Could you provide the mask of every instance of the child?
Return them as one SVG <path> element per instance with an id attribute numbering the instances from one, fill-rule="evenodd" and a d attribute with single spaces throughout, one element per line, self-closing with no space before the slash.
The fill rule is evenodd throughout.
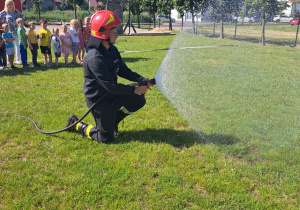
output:
<path id="1" fill-rule="evenodd" d="M 31 49 L 32 57 L 32 63 L 34 67 L 40 67 L 40 66 L 37 62 L 37 58 L 38 54 L 37 49 L 38 51 L 38 46 L 37 35 L 35 31 L 35 23 L 31 21 L 31 22 L 28 23 L 28 26 L 30 30 L 27 33 L 28 40 L 30 51 Z"/>
<path id="2" fill-rule="evenodd" d="M 72 38 L 72 44 L 73 58 L 71 63 L 74 65 L 77 65 L 76 58 L 76 57 L 78 53 L 78 44 L 77 44 L 79 41 L 78 25 L 78 21 L 74 19 L 72 19 L 70 23 L 71 28 L 70 29 L 70 34 Z"/>
<path id="3" fill-rule="evenodd" d="M 23 68 L 27 68 L 31 67 L 27 64 L 27 46 L 28 48 L 27 42 L 27 38 L 26 31 L 24 27 L 24 20 L 22 18 L 18 18 L 16 21 L 18 25 L 18 29 L 17 31 L 19 42 L 20 51 Z"/>
<path id="4" fill-rule="evenodd" d="M 52 63 L 51 46 L 51 33 L 49 29 L 47 29 L 47 22 L 45 19 L 41 19 L 40 22 L 42 29 L 39 30 L 40 48 L 42 53 L 44 56 L 44 63 L 42 66 L 44 67 L 49 66 L 47 67 L 51 67 Z M 49 63 L 47 66 L 47 55 L 49 55 Z"/>
<path id="5" fill-rule="evenodd" d="M 7 55 L 8 55 L 8 59 L 11 69 L 18 68 L 13 65 L 14 56 L 15 52 L 14 47 L 14 43 L 13 43 L 15 39 L 11 33 L 10 34 L 9 29 L 8 24 L 4 24 L 2 25 L 4 33 L 2 34 L 2 38 L 5 42 L 5 46 Z"/>
<path id="6" fill-rule="evenodd" d="M 88 41 L 89 41 L 91 32 L 90 27 L 90 17 L 86 17 L 84 18 L 85 26 L 83 28 L 83 33 L 84 41 L 86 52 L 87 54 L 89 50 L 89 48 L 87 47 Z"/>
<path id="7" fill-rule="evenodd" d="M 6 56 L 5 43 L 3 39 L 2 40 L 2 35 L 4 31 L 3 32 L 2 25 L 0 22 L 0 70 L 3 70 L 1 69 L 6 68 L 7 64 Z"/>
<path id="8" fill-rule="evenodd" d="M 59 67 L 58 63 L 58 59 L 61 55 L 61 49 L 59 37 L 59 29 L 57 28 L 53 28 L 53 34 L 52 38 L 53 48 L 55 54 L 55 58 L 56 66 Z"/>
<path id="9" fill-rule="evenodd" d="M 65 65 L 66 67 L 70 67 L 71 66 L 69 62 L 68 64 L 68 57 L 69 55 L 72 51 L 72 38 L 68 32 L 67 31 L 67 25 L 65 24 L 63 24 L 61 28 L 62 30 L 62 32 L 59 37 L 61 42 L 61 51 L 64 55 L 65 61 Z"/>
<path id="10" fill-rule="evenodd" d="M 78 43 L 78 57 L 79 63 L 83 63 L 84 56 L 85 52 L 84 50 L 85 48 L 83 35 L 82 31 L 83 33 L 83 26 L 82 21 L 81 19 L 77 19 L 78 23 L 79 26 L 77 27 L 79 28 L 78 31 L 79 42 Z"/>

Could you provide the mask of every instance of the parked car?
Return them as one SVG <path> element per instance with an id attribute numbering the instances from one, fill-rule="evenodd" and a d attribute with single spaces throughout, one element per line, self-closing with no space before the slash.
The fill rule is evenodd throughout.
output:
<path id="1" fill-rule="evenodd" d="M 299 17 L 294 17 L 296 18 L 293 18 L 290 22 L 291 25 L 298 25 L 299 19 Z"/>
<path id="2" fill-rule="evenodd" d="M 234 21 L 236 22 L 236 21 L 240 22 L 249 23 L 260 22 L 260 19 L 256 17 L 250 17 L 252 18 L 248 17 L 243 17 L 245 18 L 238 17 L 234 17 Z"/>
<path id="3" fill-rule="evenodd" d="M 234 17 L 233 19 L 232 16 L 228 15 L 226 15 L 223 17 L 223 21 L 225 22 L 229 22 L 230 23 L 234 21 Z M 221 15 L 217 14 L 215 15 L 213 15 L 212 18 L 213 22 L 218 23 L 219 23 L 221 19 Z"/>
<path id="4" fill-rule="evenodd" d="M 166 15 L 157 15 L 156 18 L 156 20 L 159 20 L 163 22 L 169 22 L 170 21 L 170 17 Z M 171 17 L 171 21 L 174 22 L 175 22 L 175 19 Z"/>
<path id="5" fill-rule="evenodd" d="M 278 15 L 274 17 L 273 20 L 274 22 L 278 23 L 282 22 L 283 23 L 290 23 L 290 21 L 294 18 L 287 16 L 280 16 Z"/>

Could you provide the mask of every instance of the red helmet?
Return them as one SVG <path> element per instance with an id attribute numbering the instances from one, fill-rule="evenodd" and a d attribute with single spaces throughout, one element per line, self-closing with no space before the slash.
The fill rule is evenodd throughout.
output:
<path id="1" fill-rule="evenodd" d="M 91 35 L 92 36 L 101 39 L 105 39 L 109 38 L 109 33 L 110 29 L 119 25 L 122 23 L 117 16 L 113 12 L 106 10 L 102 10 L 92 15 L 90 23 Z"/>

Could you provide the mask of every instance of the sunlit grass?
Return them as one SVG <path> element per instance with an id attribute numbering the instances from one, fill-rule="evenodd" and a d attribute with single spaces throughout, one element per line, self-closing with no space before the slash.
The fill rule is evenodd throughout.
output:
<path id="1" fill-rule="evenodd" d="M 297 50 L 292 48 L 268 46 L 264 47 L 259 45 L 235 41 L 214 39 L 190 35 L 176 41 L 173 46 L 202 46 L 239 44 L 239 47 L 226 47 L 205 49 L 179 50 L 172 56 L 173 67 L 163 82 L 167 84 L 173 83 L 173 94 L 179 94 L 173 106 L 156 86 L 146 95 L 147 103 L 145 107 L 125 120 L 120 127 L 125 137 L 116 140 L 111 144 L 99 144 L 74 133 L 62 133 L 50 136 L 38 133 L 30 122 L 17 118 L 0 118 L 0 207 L 4 209 L 22 208 L 27 209 L 43 208 L 48 209 L 204 209 L 212 208 L 235 209 L 298 209 L 300 201 L 299 190 L 299 98 L 299 69 L 297 65 Z M 35 119 L 43 130 L 55 130 L 63 128 L 70 114 L 83 115 L 87 110 L 82 91 L 83 77 L 82 66 L 73 68 L 31 69 L 24 69 L 0 71 L 1 88 L 0 99 L 0 114 L 21 114 Z M 168 51 L 153 51 L 153 52 L 121 54 L 130 68 L 146 77 L 153 79 Z M 170 47 L 175 36 L 163 37 L 120 37 L 117 46 L 120 50 L 131 50 L 160 49 Z M 89 115 L 84 122 L 95 124 L 93 118 Z"/>
<path id="2" fill-rule="evenodd" d="M 290 46 L 294 46 L 296 38 L 297 26 L 288 24 L 279 24 L 272 22 L 268 22 L 265 27 L 265 33 L 266 43 L 269 44 L 283 45 Z M 243 23 L 245 24 L 238 23 L 236 28 L 234 23 L 224 23 L 224 33 L 226 38 L 249 42 L 254 43 L 261 43 L 261 34 L 262 26 L 258 23 Z M 197 32 L 204 35 L 209 37 L 213 36 L 218 38 L 220 33 L 219 27 L 220 29 L 219 23 L 215 23 L 215 28 L 213 23 L 200 23 Z"/>

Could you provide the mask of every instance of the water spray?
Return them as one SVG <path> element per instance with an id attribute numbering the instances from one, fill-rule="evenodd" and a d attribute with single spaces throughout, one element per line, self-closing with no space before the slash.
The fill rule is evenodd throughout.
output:
<path id="1" fill-rule="evenodd" d="M 0 114 L 0 117 L 15 117 L 24 118 L 32 122 L 35 127 L 40 133 L 45 134 L 54 134 L 66 131 L 80 122 L 89 114 L 94 107 L 96 105 L 104 99 L 108 94 L 108 92 L 105 94 L 94 103 L 80 119 L 72 124 L 62 129 L 55 131 L 44 131 L 40 129 L 34 120 L 28 117 L 14 114 Z M 157 73 L 155 77 L 156 78 L 154 78 L 150 80 L 144 80 L 143 78 L 139 79 L 137 83 L 128 84 L 131 86 L 136 86 L 134 87 L 143 86 L 156 85 L 163 94 L 169 99 L 168 94 L 165 93 L 162 80 L 163 74 L 163 68 L 164 62 L 168 59 L 169 53 L 168 53 Z M 120 53 L 133 53 L 148 52 L 166 50 L 170 52 L 174 50 L 193 49 L 213 48 L 218 47 L 225 47 L 240 46 L 238 45 L 216 45 L 212 46 L 207 46 L 185 47 L 175 47 L 152 50 L 132 51 L 120 51 Z"/>
<path id="2" fill-rule="evenodd" d="M 195 49 L 210 48 L 221 47 L 225 47 L 238 46 L 240 45 L 215 45 L 213 46 L 204 46 L 188 47 L 177 47 L 165 48 L 152 50 L 148 50 L 134 51 L 118 51 L 121 53 L 140 53 L 145 52 L 162 51 L 176 50 L 189 49 Z"/>

